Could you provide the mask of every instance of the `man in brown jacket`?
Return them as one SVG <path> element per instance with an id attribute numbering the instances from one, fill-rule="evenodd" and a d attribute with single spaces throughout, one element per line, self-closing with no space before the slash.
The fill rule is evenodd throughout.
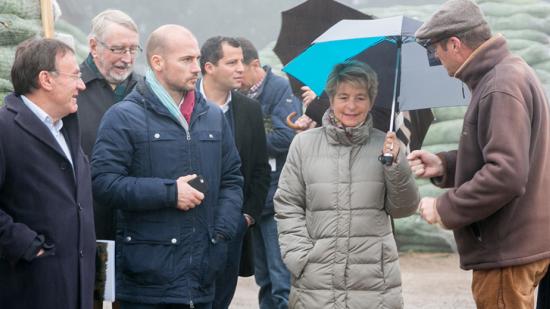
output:
<path id="1" fill-rule="evenodd" d="M 416 32 L 417 39 L 440 60 L 450 75 L 462 80 L 472 92 L 471 102 L 466 113 L 458 150 L 434 154 L 423 151 L 413 151 L 408 158 L 412 169 L 417 176 L 431 179 L 434 184 L 451 189 L 437 198 L 423 198 L 418 207 L 423 218 L 430 223 L 438 223 L 454 231 L 462 269 L 473 269 L 472 292 L 478 308 L 533 308 L 534 289 L 547 271 L 550 260 L 550 207 L 547 196 L 550 186 L 550 127 L 548 102 L 541 84 L 534 72 L 523 60 L 509 52 L 505 38 L 500 35 L 493 36 L 480 8 L 470 0 L 449 0 Z"/>

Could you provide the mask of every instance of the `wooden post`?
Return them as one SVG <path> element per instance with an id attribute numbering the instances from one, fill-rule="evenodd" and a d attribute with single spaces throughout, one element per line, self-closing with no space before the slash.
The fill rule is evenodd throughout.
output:
<path id="1" fill-rule="evenodd" d="M 43 26 L 44 36 L 46 38 L 53 38 L 54 36 L 54 27 L 53 12 L 52 1 L 50 0 L 40 0 L 41 10 L 42 28 Z"/>

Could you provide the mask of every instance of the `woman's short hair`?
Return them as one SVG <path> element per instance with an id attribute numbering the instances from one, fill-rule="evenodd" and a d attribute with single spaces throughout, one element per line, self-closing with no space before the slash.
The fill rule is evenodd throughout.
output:
<path id="1" fill-rule="evenodd" d="M 373 104 L 378 92 L 378 78 L 376 73 L 368 64 L 355 60 L 351 60 L 335 65 L 328 78 L 325 89 L 330 99 L 333 98 L 339 85 L 344 82 L 355 84 L 360 87 L 364 87 L 367 91 L 371 104 Z"/>

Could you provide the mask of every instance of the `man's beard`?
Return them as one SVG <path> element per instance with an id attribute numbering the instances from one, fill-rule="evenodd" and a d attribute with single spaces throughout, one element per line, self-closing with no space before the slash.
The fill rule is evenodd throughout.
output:
<path id="1" fill-rule="evenodd" d="M 127 71 L 121 74 L 117 74 L 112 71 L 114 70 L 110 70 L 107 75 L 103 77 L 110 83 L 113 84 L 117 84 L 121 83 L 127 79 L 128 77 L 132 72 L 132 66 L 128 66 Z"/>

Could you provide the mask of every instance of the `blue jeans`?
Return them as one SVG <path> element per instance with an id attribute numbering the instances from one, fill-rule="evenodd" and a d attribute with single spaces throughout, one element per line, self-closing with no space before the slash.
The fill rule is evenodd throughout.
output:
<path id="1" fill-rule="evenodd" d="M 255 279 L 257 284 L 260 288 L 259 295 L 259 301 L 260 309 L 288 309 L 288 300 L 290 289 L 290 274 L 282 260 L 278 240 L 278 236 L 277 225 L 275 220 L 273 214 L 262 215 L 260 221 L 254 230 L 252 235 L 254 247 Z"/>
<path id="2" fill-rule="evenodd" d="M 212 309 L 227 309 L 229 306 L 234 295 L 236 289 L 239 273 L 239 269 L 243 243 L 244 236 L 247 229 L 246 219 L 242 215 L 242 219 L 238 227 L 238 231 L 234 239 L 228 242 L 227 253 L 227 259 L 225 268 L 223 271 L 221 276 L 216 279 L 215 284 L 215 293 L 213 305 Z"/>

